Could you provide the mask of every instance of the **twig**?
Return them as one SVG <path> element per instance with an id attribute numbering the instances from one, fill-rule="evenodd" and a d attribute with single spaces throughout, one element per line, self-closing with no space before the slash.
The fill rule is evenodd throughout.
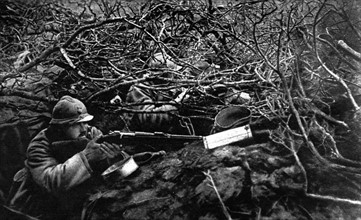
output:
<path id="1" fill-rule="evenodd" d="M 306 169 L 304 167 L 297 153 L 298 153 L 295 146 L 294 142 L 291 141 L 290 144 L 291 144 L 291 148 L 290 148 L 293 155 L 295 159 L 297 164 L 299 167 L 300 168 L 305 180 L 304 179 L 303 190 L 305 192 L 309 191 L 308 190 L 308 181 Z"/>
<path id="2" fill-rule="evenodd" d="M 322 117 L 329 122 L 335 124 L 339 126 L 341 126 L 347 129 L 350 129 L 348 125 L 344 122 L 336 119 L 329 115 L 328 115 L 320 110 L 316 107 L 315 106 L 311 106 L 311 108 L 312 112 L 321 117 Z"/>
<path id="3" fill-rule="evenodd" d="M 328 145 L 331 150 L 331 152 L 327 155 L 327 159 L 331 161 L 332 162 L 342 165 L 345 165 L 353 167 L 360 168 L 361 167 L 361 163 L 360 162 L 351 160 L 343 157 L 339 152 L 337 147 L 336 142 L 332 136 L 332 135 L 327 132 L 324 127 L 323 127 L 319 124 L 315 118 L 314 117 L 311 121 L 311 126 L 314 127 L 315 127 L 324 135 L 325 139 L 329 140 L 329 144 Z"/>
<path id="4" fill-rule="evenodd" d="M 157 79 L 161 79 L 161 80 L 178 84 L 179 83 L 184 83 L 197 85 L 204 84 L 214 84 L 215 82 L 215 80 L 201 80 L 183 79 L 174 79 L 162 77 L 156 77 Z M 229 82 L 222 82 L 223 84 L 227 86 L 244 85 L 250 85 L 258 82 L 260 80 L 256 79 L 252 79 L 254 80 L 244 80 Z"/>
<path id="5" fill-rule="evenodd" d="M 127 71 L 122 70 L 117 67 L 109 60 L 107 60 L 108 64 L 112 67 L 119 76 L 124 76 L 124 74 L 127 74 Z"/>
<path id="6" fill-rule="evenodd" d="M 39 56 L 34 59 L 30 62 L 23 66 L 18 69 L 19 72 L 24 72 L 37 65 L 47 58 L 49 55 L 59 50 L 59 47 L 55 46 L 52 46 L 46 50 Z"/>
<path id="7" fill-rule="evenodd" d="M 355 200 L 345 199 L 331 196 L 321 195 L 310 193 L 306 193 L 306 196 L 311 198 L 325 200 L 336 202 L 347 203 L 345 204 L 356 205 L 361 206 L 361 201 Z"/>
<path id="8" fill-rule="evenodd" d="M 211 175 L 209 170 L 206 171 L 208 172 L 203 172 L 206 176 L 210 182 L 211 184 L 211 186 L 214 190 L 221 205 L 222 209 L 222 210 L 224 214 L 228 220 L 232 220 L 232 218 L 227 209 L 223 201 L 222 200 L 217 188 L 213 179 Z"/>
<path id="9" fill-rule="evenodd" d="M 72 66 L 73 70 L 77 71 L 78 75 L 83 78 L 92 80 L 93 81 L 101 81 L 112 82 L 116 80 L 116 79 L 99 78 L 89 77 L 82 73 L 82 71 L 77 68 L 67 54 L 64 48 L 60 48 L 60 51 L 70 66 L 71 68 Z"/>
<path id="10" fill-rule="evenodd" d="M 117 22 L 124 21 L 124 18 L 122 17 L 117 17 L 115 18 L 109 19 L 93 24 L 83 26 L 76 30 L 68 39 L 61 47 L 63 48 L 67 48 L 79 34 L 86 30 L 96 28 L 106 24 L 113 23 Z"/>
<path id="11" fill-rule="evenodd" d="M 354 58 L 358 60 L 359 61 L 361 61 L 361 53 L 358 52 L 353 49 L 342 40 L 340 40 L 339 39 L 338 44 L 341 48 L 342 49 L 352 56 Z"/>
<path id="12" fill-rule="evenodd" d="M 351 92 L 351 91 L 343 79 L 340 77 L 327 67 L 321 59 L 318 52 L 317 47 L 316 33 L 317 25 L 317 21 L 318 17 L 322 10 L 325 4 L 325 2 L 324 2 L 317 12 L 314 19 L 313 26 L 313 30 L 312 28 L 313 34 L 313 41 L 315 54 L 317 59 L 323 68 L 330 75 L 341 84 L 344 89 L 345 89 L 350 100 L 352 105 L 353 105 L 355 111 L 359 111 L 361 109 L 356 102 Z"/>
<path id="13" fill-rule="evenodd" d="M 350 61 L 343 56 L 337 48 L 333 46 L 333 44 L 326 39 L 322 38 L 319 36 L 318 35 L 317 40 L 321 41 L 321 42 L 326 44 L 330 47 L 331 47 L 334 52 L 336 53 L 340 60 L 341 60 L 345 63 L 352 69 L 356 71 L 357 70 L 359 69 L 353 65 Z M 341 40 L 340 40 L 340 41 L 344 42 Z M 342 47 L 341 49 L 343 49 Z"/>
<path id="14" fill-rule="evenodd" d="M 263 55 L 262 56 L 265 60 L 265 61 L 279 76 L 282 82 L 283 90 L 285 94 L 289 104 L 289 106 L 293 115 L 295 116 L 297 124 L 302 136 L 302 138 L 308 148 L 314 155 L 318 160 L 324 164 L 330 164 L 326 159 L 321 156 L 311 141 L 309 140 L 308 135 L 305 128 L 303 124 L 299 113 L 296 107 L 295 106 L 291 92 L 288 86 L 288 83 L 286 78 L 283 72 L 281 71 L 280 66 L 280 60 L 279 58 L 281 50 L 282 45 L 281 41 L 283 32 L 282 28 L 279 33 L 278 42 L 277 41 L 278 46 L 277 55 L 277 61 L 276 67 L 272 65 L 268 59 Z M 261 52 L 258 46 L 257 49 L 262 55 L 262 50 Z M 282 22 L 282 20 L 279 21 Z M 296 159 L 298 158 L 297 156 Z"/>
<path id="15" fill-rule="evenodd" d="M 77 36 L 85 30 L 95 28 L 101 26 L 105 24 L 117 22 L 122 21 L 125 19 L 121 17 L 119 18 L 120 17 L 116 18 L 110 19 L 93 24 L 87 25 L 80 28 L 75 31 L 62 46 L 52 46 L 46 50 L 39 56 L 27 64 L 21 67 L 18 71 L 21 72 L 27 71 L 29 69 L 39 64 L 51 54 L 55 52 L 61 48 L 67 48 Z"/>
<path id="16" fill-rule="evenodd" d="M 14 219 L 16 215 L 16 219 L 33 220 L 41 220 L 38 218 L 36 218 L 26 214 L 20 211 L 14 209 L 6 205 L 1 204 L 3 210 L 4 209 L 13 214 Z"/>
<path id="17" fill-rule="evenodd" d="M 60 48 L 60 52 L 61 52 L 63 56 L 71 67 L 75 70 L 77 69 L 77 68 L 71 60 L 67 54 L 64 48 Z M 79 69 L 78 71 L 78 75 L 82 77 L 83 78 L 87 78 Z"/>
<path id="18" fill-rule="evenodd" d="M 35 101 L 48 102 L 55 102 L 59 100 L 54 98 L 48 97 L 42 97 L 30 94 L 29 92 L 19 91 L 14 91 L 7 89 L 8 90 L 3 90 L 0 92 L 0 96 L 18 96 L 23 98 L 30 99 Z"/>
<path id="19" fill-rule="evenodd" d="M 308 183 L 307 174 L 306 170 L 302 164 L 297 154 L 297 152 L 295 148 L 294 142 L 291 141 L 290 144 L 292 145 L 291 148 L 289 148 L 292 152 L 297 164 L 300 168 L 305 179 L 304 185 L 303 186 L 303 190 L 306 196 L 308 197 L 325 200 L 329 200 L 335 202 L 340 202 L 355 205 L 361 205 L 361 201 L 355 200 L 346 199 L 330 196 L 321 195 L 310 193 L 308 193 Z M 337 152 L 337 147 L 336 150 Z"/>
<path id="20" fill-rule="evenodd" d="M 148 80 L 153 77 L 151 77 L 147 76 L 142 78 L 126 81 L 121 82 L 109 87 L 95 93 L 86 98 L 86 102 L 89 102 L 100 95 L 116 89 L 120 87 L 132 85 L 147 81 Z M 159 74 L 161 74 L 160 72 Z"/>

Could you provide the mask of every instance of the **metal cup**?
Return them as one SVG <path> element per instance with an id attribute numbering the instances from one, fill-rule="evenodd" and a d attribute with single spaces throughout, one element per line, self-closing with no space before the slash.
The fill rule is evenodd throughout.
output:
<path id="1" fill-rule="evenodd" d="M 138 169 L 139 166 L 137 164 L 132 156 L 127 155 L 124 159 L 117 162 L 112 165 L 102 173 L 102 177 L 106 180 L 113 178 L 118 177 L 124 178 L 128 176 Z"/>

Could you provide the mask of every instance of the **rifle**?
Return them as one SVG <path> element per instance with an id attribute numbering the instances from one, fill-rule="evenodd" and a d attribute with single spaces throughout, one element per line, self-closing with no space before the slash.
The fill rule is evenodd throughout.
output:
<path id="1" fill-rule="evenodd" d="M 166 148 L 175 148 L 182 147 L 187 143 L 195 141 L 203 141 L 203 146 L 207 149 L 212 149 L 236 142 L 241 142 L 245 144 L 252 142 L 260 143 L 268 140 L 270 133 L 268 129 L 259 130 L 252 124 L 230 129 L 217 133 L 206 136 L 172 134 L 161 132 L 125 132 L 115 131 L 109 134 L 101 136 L 97 141 L 99 143 L 105 142 L 118 144 L 125 146 L 144 145 L 148 145 L 159 148 L 165 147 Z M 89 140 L 85 138 L 79 138 L 81 139 L 74 140 L 54 142 L 52 148 L 59 161 L 63 162 L 75 154 L 83 150 L 86 146 Z"/>
<path id="2" fill-rule="evenodd" d="M 271 132 L 267 129 L 260 130 L 256 129 L 252 129 L 253 125 L 252 125 L 247 125 L 230 129 L 217 133 L 206 136 L 186 135 L 172 134 L 160 132 L 124 132 L 116 131 L 110 134 L 101 137 L 98 141 L 99 143 L 104 142 L 114 143 L 118 144 L 127 145 L 150 145 L 156 147 L 183 147 L 185 143 L 187 143 L 199 140 L 203 141 L 203 146 L 207 149 L 212 149 L 236 142 L 242 142 L 243 144 L 247 144 L 251 142 L 260 143 L 267 141 Z"/>
<path id="3" fill-rule="evenodd" d="M 124 146 L 141 145 L 149 145 L 155 147 L 183 147 L 186 143 L 198 140 L 202 140 L 202 136 L 185 135 L 171 134 L 160 132 L 125 132 L 115 131 L 109 134 L 101 136 L 97 141 L 99 143 L 106 142 L 111 143 L 120 144 Z M 79 138 L 75 140 L 69 140 L 53 142 L 51 148 L 53 152 L 54 156 L 60 163 L 64 162 L 71 157 L 77 153 L 85 149 L 86 145 L 90 140 L 86 138 Z"/>
<path id="4" fill-rule="evenodd" d="M 157 147 L 180 147 L 187 143 L 203 139 L 204 136 L 171 134 L 162 132 L 138 132 L 140 131 L 132 132 L 125 132 L 115 131 L 109 134 L 104 135 L 98 139 L 98 143 L 105 142 L 120 144 L 125 145 L 149 145 Z"/>

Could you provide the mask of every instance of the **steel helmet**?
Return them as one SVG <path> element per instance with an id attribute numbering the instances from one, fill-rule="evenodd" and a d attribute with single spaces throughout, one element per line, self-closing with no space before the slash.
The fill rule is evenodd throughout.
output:
<path id="1" fill-rule="evenodd" d="M 87 110 L 85 105 L 79 100 L 74 98 L 67 95 L 61 98 L 55 106 L 52 113 L 52 120 L 51 118 L 50 124 L 72 124 L 82 122 L 87 122 L 93 119 L 93 116 L 87 113 Z"/>

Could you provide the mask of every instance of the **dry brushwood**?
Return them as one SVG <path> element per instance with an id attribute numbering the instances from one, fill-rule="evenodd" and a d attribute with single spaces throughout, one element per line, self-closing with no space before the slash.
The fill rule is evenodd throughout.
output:
<path id="1" fill-rule="evenodd" d="M 229 1 L 226 5 L 214 0 L 175 1 L 152 0 L 139 3 L 135 6 L 124 1 L 81 1 L 82 11 L 71 10 L 65 5 L 52 3 L 34 4 L 29 3 L 23 4 L 7 1 L 4 8 L 0 8 L 1 28 L 0 32 L 1 66 L 5 70 L 1 74 L 1 96 L 12 96 L 52 104 L 62 95 L 70 93 L 99 111 L 120 115 L 128 112 L 141 114 L 146 113 L 132 109 L 137 103 L 127 103 L 122 97 L 116 104 L 109 102 L 115 95 L 124 96 L 130 86 L 136 85 L 141 88 L 163 95 L 168 91 L 184 87 L 191 97 L 180 104 L 168 100 L 143 104 L 161 105 L 166 104 L 176 105 L 179 109 L 175 114 L 181 118 L 200 118 L 212 121 L 219 111 L 229 105 L 244 105 L 250 109 L 252 122 L 264 119 L 277 120 L 278 128 L 272 131 L 271 140 L 273 152 L 268 152 L 272 157 L 285 157 L 293 163 L 291 167 L 299 171 L 296 176 L 303 181 L 294 183 L 296 191 L 306 198 L 356 205 L 360 205 L 361 197 L 351 196 L 353 192 L 361 193 L 361 189 L 354 184 L 360 180 L 360 162 L 347 155 L 347 149 L 340 149 L 343 134 L 346 139 L 352 135 L 355 145 L 359 146 L 359 126 L 355 125 L 359 112 L 360 83 L 358 75 L 360 67 L 360 26 L 356 16 L 361 9 L 357 0 L 253 1 Z M 57 66 L 63 70 L 52 78 L 51 97 L 45 97 L 43 93 L 30 94 L 20 90 L 20 79 L 26 79 L 28 73 L 35 72 L 44 77 L 49 77 L 44 69 Z M 349 186 L 340 198 L 336 193 L 321 186 L 321 178 L 331 174 L 338 180 L 344 180 Z M 269 215 L 280 203 L 269 194 L 272 205 L 263 208 L 259 199 L 253 201 L 254 208 L 249 215 L 258 216 Z M 246 208 L 234 206 L 232 211 L 226 206 L 231 204 L 219 198 L 223 214 L 229 219 L 243 215 Z M 282 187 L 264 177 L 262 172 L 248 168 L 244 171 L 257 176 L 257 181 L 251 176 L 249 182 L 265 181 L 280 191 Z M 250 186 L 254 198 L 264 193 L 260 188 Z M 281 173 L 290 169 L 277 167 Z M 213 181 L 209 173 L 205 173 L 208 179 Z M 153 86 L 152 81 L 161 82 Z M 217 194 L 217 187 L 212 183 L 213 187 Z M 248 160 L 241 163 L 246 167 Z M 279 174 L 275 170 L 273 178 Z"/>

